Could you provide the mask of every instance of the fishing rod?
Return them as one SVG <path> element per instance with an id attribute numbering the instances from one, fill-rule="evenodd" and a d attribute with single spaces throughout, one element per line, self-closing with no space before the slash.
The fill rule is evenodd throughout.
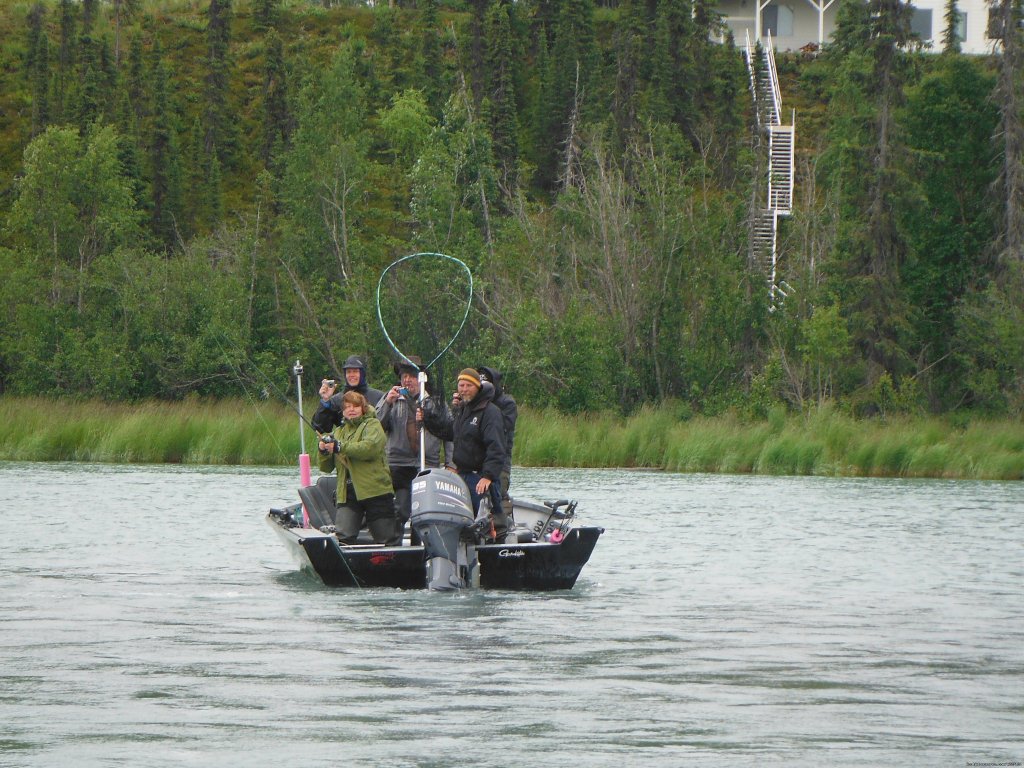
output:
<path id="1" fill-rule="evenodd" d="M 238 344 L 225 335 L 222 331 L 218 330 L 218 334 L 234 346 L 247 364 L 257 371 L 263 379 L 264 383 L 268 385 L 272 390 L 306 424 L 319 436 L 323 434 L 315 426 L 303 413 L 300 407 L 291 401 L 288 397 L 259 366 L 252 361 Z M 232 361 L 218 340 L 218 344 L 228 364 L 232 369 L 240 383 L 244 382 L 241 371 Z"/>

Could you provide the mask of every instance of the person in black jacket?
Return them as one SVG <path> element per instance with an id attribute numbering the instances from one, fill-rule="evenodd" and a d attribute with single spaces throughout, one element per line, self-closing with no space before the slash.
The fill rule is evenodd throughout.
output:
<path id="1" fill-rule="evenodd" d="M 424 409 L 416 417 L 423 420 L 428 429 L 443 440 L 452 440 L 454 444 L 452 460 L 456 471 L 468 484 L 475 512 L 479 509 L 480 498 L 486 495 L 490 497 L 495 541 L 503 542 L 508 529 L 508 520 L 501 507 L 501 476 L 507 457 L 504 433 L 504 421 L 500 411 L 491 401 L 495 389 L 490 382 L 482 382 L 476 369 L 468 368 L 460 371 L 451 411 L 437 406 L 428 398 L 424 403 Z"/>
<path id="2" fill-rule="evenodd" d="M 384 393 L 368 385 L 365 364 L 358 355 L 350 355 L 343 364 L 343 373 L 345 380 L 345 387 L 340 391 L 327 380 L 323 380 L 319 391 L 320 403 L 310 422 L 319 434 L 328 434 L 342 423 L 342 398 L 347 391 L 354 391 L 363 395 L 371 406 L 377 409 Z"/>
<path id="3" fill-rule="evenodd" d="M 502 507 L 506 515 L 511 516 L 513 507 L 509 493 L 515 430 L 518 413 L 516 401 L 503 389 L 502 374 L 498 369 L 480 365 L 477 369 L 480 374 L 481 382 L 491 382 L 494 387 L 494 395 L 492 402 L 501 411 L 503 418 L 506 452 L 506 461 L 501 476 Z"/>

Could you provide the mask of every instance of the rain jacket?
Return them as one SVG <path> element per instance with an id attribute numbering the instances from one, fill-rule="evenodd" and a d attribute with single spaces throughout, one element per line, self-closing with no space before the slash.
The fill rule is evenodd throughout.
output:
<path id="1" fill-rule="evenodd" d="M 515 431 L 518 412 L 516 401 L 503 390 L 502 379 L 502 373 L 496 369 L 484 366 L 476 368 L 481 374 L 485 374 L 494 387 L 493 403 L 502 412 L 505 438 L 506 458 L 505 471 L 510 473 L 511 470 Z"/>
<path id="2" fill-rule="evenodd" d="M 503 415 L 491 401 L 495 388 L 488 382 L 484 382 L 479 393 L 472 401 L 450 411 L 435 404 L 424 409 L 424 418 L 428 429 L 442 439 L 454 441 L 453 461 L 460 474 L 477 473 L 498 483 L 507 458 L 504 435 Z"/>
<path id="3" fill-rule="evenodd" d="M 338 476 L 336 497 L 339 507 L 347 501 L 347 482 L 351 482 L 357 499 L 361 501 L 392 492 L 391 476 L 385 458 L 385 432 L 373 411 L 354 420 L 345 422 L 335 429 L 333 434 L 338 444 L 338 452 L 319 456 L 319 467 L 321 472 L 328 473 L 336 469 Z"/>
<path id="4" fill-rule="evenodd" d="M 384 430 L 387 434 L 386 450 L 387 464 L 392 467 L 420 467 L 419 441 L 413 448 L 408 438 L 407 425 L 410 418 L 415 423 L 415 415 L 418 404 L 416 399 L 410 395 L 399 397 L 393 405 L 383 398 L 378 408 L 378 417 Z M 441 449 L 441 440 L 428 430 L 425 434 L 425 451 L 426 467 L 440 467 Z"/>

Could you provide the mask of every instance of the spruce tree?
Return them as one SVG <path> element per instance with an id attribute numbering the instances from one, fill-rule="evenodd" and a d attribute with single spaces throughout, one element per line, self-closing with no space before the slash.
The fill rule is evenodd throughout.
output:
<path id="1" fill-rule="evenodd" d="M 566 121 L 576 102 L 597 105 L 594 92 L 599 59 L 594 25 L 592 0 L 562 0 L 553 47 L 551 51 L 553 71 L 560 115 Z"/>
<path id="2" fill-rule="evenodd" d="M 89 35 L 84 34 L 80 39 L 78 48 L 79 52 L 78 77 L 73 92 L 73 99 L 70 105 L 74 120 L 84 135 L 92 123 L 102 118 L 103 114 L 104 83 L 105 79 L 99 55 L 99 47 Z"/>
<path id="3" fill-rule="evenodd" d="M 651 111 L 654 118 L 673 122 L 683 128 L 686 133 L 692 137 L 699 119 L 695 96 L 696 83 L 702 82 L 696 70 L 694 55 L 701 46 L 701 42 L 695 33 L 693 21 L 693 9 L 689 0 L 658 0 L 655 22 L 655 36 L 653 50 Z"/>
<path id="4" fill-rule="evenodd" d="M 177 222 L 182 212 L 182 193 L 180 164 L 175 127 L 177 121 L 171 104 L 169 72 L 158 42 L 153 49 L 151 124 L 149 149 L 152 207 L 150 222 L 154 237 L 166 251 L 173 249 L 179 237 Z"/>
<path id="5" fill-rule="evenodd" d="M 403 70 L 403 38 L 400 26 L 400 10 L 380 4 L 373 9 L 373 23 L 370 34 L 374 52 L 373 60 L 374 64 L 373 79 L 376 92 L 371 95 L 383 97 L 387 94 L 402 90 L 406 81 L 406 74 Z"/>
<path id="6" fill-rule="evenodd" d="M 503 188 L 510 191 L 517 186 L 516 176 L 519 152 L 518 147 L 518 121 L 514 86 L 515 80 L 513 70 L 515 63 L 513 56 L 512 36 L 508 6 L 501 0 L 497 0 L 488 12 L 487 25 L 487 64 L 489 72 L 489 88 L 486 96 L 490 102 L 490 123 L 493 156 Z"/>
<path id="7" fill-rule="evenodd" d="M 419 89 L 424 95 L 433 115 L 440 117 L 448 89 L 444 76 L 444 58 L 438 9 L 438 0 L 422 0 L 422 11 L 419 59 L 421 65 L 415 68 L 419 75 Z"/>
<path id="8" fill-rule="evenodd" d="M 207 13 L 207 67 L 204 94 L 204 147 L 207 155 L 217 155 L 225 165 L 231 165 L 227 161 L 233 157 L 235 141 L 234 119 L 229 107 L 230 67 L 229 53 L 231 9 L 231 0 L 211 0 Z"/>
<path id="9" fill-rule="evenodd" d="M 486 20 L 488 8 L 491 0 L 468 0 L 470 14 L 469 18 L 468 65 L 468 80 L 477 105 L 484 98 L 487 87 L 487 63 Z"/>
<path id="10" fill-rule="evenodd" d="M 97 9 L 97 0 L 82 0 L 82 26 L 81 31 L 82 37 L 92 37 L 93 33 L 93 27 L 95 22 Z"/>
<path id="11" fill-rule="evenodd" d="M 838 160 L 835 167 L 842 221 L 835 251 L 839 264 L 834 287 L 846 312 L 856 346 L 868 364 L 864 384 L 872 387 L 884 373 L 895 380 L 910 373 L 914 344 L 905 294 L 900 284 L 900 269 L 907 256 L 907 244 L 896 216 L 901 200 L 907 195 L 910 182 L 904 171 L 907 155 L 895 123 L 909 77 L 910 7 L 897 0 L 872 0 L 865 9 L 858 9 L 853 1 L 840 8 L 835 50 L 826 52 L 827 61 L 836 63 L 830 77 L 834 84 L 830 105 L 833 111 L 831 145 L 825 165 L 830 168 L 833 156 Z"/>
<path id="12" fill-rule="evenodd" d="M 126 89 L 121 87 L 115 91 L 118 95 L 114 110 L 114 121 L 118 134 L 119 157 L 123 174 L 130 186 L 132 197 L 135 202 L 135 207 L 147 218 L 151 212 L 151 205 L 149 199 L 149 189 L 144 176 L 143 164 L 139 149 L 141 144 L 138 121 Z"/>
<path id="13" fill-rule="evenodd" d="M 634 132 L 637 123 L 642 82 L 643 63 L 647 57 L 647 26 L 644 3 L 640 0 L 627 0 L 621 6 L 621 22 L 615 33 L 616 75 L 612 112 L 619 149 L 627 146 Z"/>
<path id="14" fill-rule="evenodd" d="M 147 115 L 144 54 L 141 36 L 137 34 L 132 37 L 129 47 L 127 74 L 125 85 L 128 98 L 137 120 L 141 120 Z"/>
<path id="15" fill-rule="evenodd" d="M 591 0 L 563 0 L 559 10 L 559 17 L 550 58 L 550 93 L 542 96 L 551 110 L 551 131 L 541 139 L 546 144 L 542 155 L 554 161 L 554 177 L 561 179 L 563 185 L 570 183 L 579 147 L 579 134 L 583 124 L 593 118 L 597 118 L 597 70 L 599 61 L 593 18 L 593 4 Z"/>
<path id="16" fill-rule="evenodd" d="M 45 5 L 37 2 L 30 10 L 27 18 L 28 24 L 28 38 L 26 62 L 26 68 L 32 108 L 30 135 L 34 137 L 43 132 L 50 121 L 49 93 L 50 89 L 50 64 L 49 39 L 45 29 Z"/>
<path id="17" fill-rule="evenodd" d="M 255 0 L 254 4 L 253 19 L 255 28 L 259 30 L 266 30 L 274 27 L 277 20 L 278 8 L 280 0 Z"/>
<path id="18" fill-rule="evenodd" d="M 557 158 L 562 121 L 559 112 L 559 97 L 552 59 L 549 53 L 546 33 L 542 27 L 537 38 L 538 47 L 536 65 L 538 84 L 533 115 L 533 139 L 535 174 L 535 183 L 543 189 L 551 189 L 555 183 Z"/>
<path id="19" fill-rule="evenodd" d="M 60 37 L 60 44 L 58 58 L 58 70 L 55 84 L 54 121 L 59 123 L 66 119 L 66 104 L 68 97 L 68 92 L 75 79 L 76 49 L 76 23 L 74 7 L 72 0 L 61 0 Z"/>
<path id="20" fill-rule="evenodd" d="M 942 51 L 948 53 L 960 53 L 961 49 L 961 42 L 957 33 L 957 29 L 960 15 L 958 9 L 956 0 L 947 0 L 944 16 L 944 31 L 942 43 Z"/>
<path id="21" fill-rule="evenodd" d="M 984 284 L 989 247 L 997 228 L 997 214 L 988 191 L 998 175 L 999 155 L 990 138 L 998 131 L 999 112 L 992 98 L 994 79 L 987 67 L 973 57 L 949 55 L 911 91 L 900 123 L 910 150 L 910 173 L 915 180 L 915 193 L 899 210 L 901 229 L 906 233 L 910 252 L 899 276 L 915 312 L 916 333 L 926 362 L 936 364 L 931 373 L 955 376 L 956 372 L 948 359 L 949 345 L 954 336 L 957 308 L 973 285 Z M 956 382 L 950 381 L 942 390 L 958 390 Z"/>
<path id="22" fill-rule="evenodd" d="M 284 61 L 283 45 L 280 36 L 272 29 L 266 37 L 266 48 L 263 93 L 263 137 L 261 151 L 264 164 L 268 169 L 273 167 L 273 148 L 286 146 L 291 132 L 291 117 L 288 102 L 288 88 L 287 73 Z"/>

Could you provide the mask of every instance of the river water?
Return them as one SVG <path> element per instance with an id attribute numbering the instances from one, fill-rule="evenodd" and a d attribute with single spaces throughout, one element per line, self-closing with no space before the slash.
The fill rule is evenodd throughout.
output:
<path id="1" fill-rule="evenodd" d="M 577 497 L 584 522 L 608 529 L 573 591 L 543 594 L 329 589 L 295 567 L 263 517 L 266 508 L 293 499 L 296 470 L 0 463 L 0 766 L 573 766 L 961 766 L 977 763 L 1021 764 L 1024 747 L 1024 483 L 709 476 L 620 471 L 516 469 L 513 490 L 531 498 Z"/>

